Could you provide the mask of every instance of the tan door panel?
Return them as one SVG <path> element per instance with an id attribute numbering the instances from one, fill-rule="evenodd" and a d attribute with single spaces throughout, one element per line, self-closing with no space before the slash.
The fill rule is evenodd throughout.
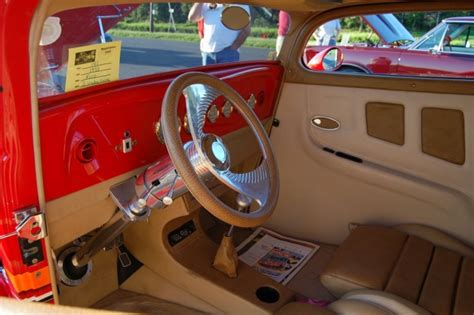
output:
<path id="1" fill-rule="evenodd" d="M 279 164 L 282 184 L 279 204 L 276 211 L 268 225 L 290 235 L 332 243 L 340 243 L 348 233 L 347 225 L 352 222 L 390 224 L 409 223 L 420 223 L 437 227 L 474 245 L 473 173 L 472 158 L 474 154 L 473 139 L 474 129 L 470 123 L 474 121 L 474 99 L 470 96 L 350 88 L 288 83 L 284 85 L 276 117 L 281 121 L 280 127 L 272 129 L 271 137 Z M 465 150 L 466 162 L 462 165 L 454 164 L 422 152 L 421 113 L 424 107 L 456 109 L 463 112 L 465 121 Z M 367 131 L 366 104 L 371 102 L 399 104 L 404 105 L 404 145 L 393 144 L 370 136 Z M 313 127 L 310 120 L 317 115 L 334 118 L 341 124 L 337 131 L 328 131 Z M 363 159 L 363 163 L 356 163 L 324 151 L 324 147 Z"/>

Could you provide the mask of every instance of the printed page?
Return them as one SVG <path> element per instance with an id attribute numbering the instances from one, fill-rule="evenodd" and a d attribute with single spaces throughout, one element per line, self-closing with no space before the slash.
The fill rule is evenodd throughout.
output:
<path id="1" fill-rule="evenodd" d="M 270 277 L 276 281 L 281 283 L 286 284 L 309 259 L 316 251 L 320 246 L 307 242 L 300 241 L 282 236 L 267 229 L 260 228 L 237 248 L 240 260 L 253 267 L 258 271 Z"/>

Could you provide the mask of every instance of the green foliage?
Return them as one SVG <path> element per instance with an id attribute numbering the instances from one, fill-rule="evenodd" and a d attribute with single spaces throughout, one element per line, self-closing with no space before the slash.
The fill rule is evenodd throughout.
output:
<path id="1" fill-rule="evenodd" d="M 121 22 L 114 26 L 113 30 L 123 30 L 136 31 L 149 32 L 150 28 L 149 22 L 136 22 L 132 23 L 128 22 Z M 195 23 L 185 23 L 179 24 L 175 24 L 177 33 L 197 34 L 197 27 Z M 155 23 L 154 28 L 155 32 L 167 32 L 170 26 L 168 23 Z"/>
<path id="2" fill-rule="evenodd" d="M 151 33 L 147 31 L 137 31 L 118 29 L 113 29 L 108 32 L 111 36 L 116 37 L 144 38 L 152 39 L 175 40 L 180 41 L 195 42 L 199 42 L 199 37 L 194 34 L 179 33 L 157 32 Z"/>
<path id="3" fill-rule="evenodd" d="M 468 16 L 474 16 L 474 11 L 448 11 L 444 12 L 413 12 L 394 14 L 401 23 L 411 32 L 425 33 L 440 23 L 443 19 L 451 17 Z"/>
<path id="4" fill-rule="evenodd" d="M 252 26 L 254 27 L 277 28 L 278 28 L 278 20 L 279 10 L 275 10 L 265 9 L 258 7 L 256 7 L 252 6 L 251 8 Z"/>
<path id="5" fill-rule="evenodd" d="M 136 31 L 147 32 L 151 29 L 149 27 L 149 22 L 126 22 L 121 22 L 114 26 L 113 30 L 123 30 Z M 262 38 L 277 38 L 277 29 L 273 28 L 259 27 L 251 27 L 251 37 Z M 197 34 L 197 28 L 196 23 L 188 23 L 176 23 L 176 33 Z M 155 23 L 154 28 L 155 32 L 167 32 L 169 28 L 169 23 Z"/>
<path id="6" fill-rule="evenodd" d="M 278 23 L 278 10 L 265 9 L 251 6 L 252 25 L 258 27 L 272 27 L 276 28 Z M 149 21 L 150 4 L 142 4 L 128 16 L 124 19 L 126 23 L 132 23 L 145 22 Z M 174 10 L 173 17 L 176 23 L 187 23 L 187 16 L 192 5 L 192 3 L 180 4 L 182 3 L 171 3 L 171 8 Z M 168 23 L 170 16 L 168 3 L 155 3 L 153 6 L 154 13 L 153 17 L 155 22 L 160 23 Z"/>
<path id="7" fill-rule="evenodd" d="M 365 43 L 369 41 L 373 43 L 377 43 L 379 40 L 379 38 L 375 33 L 362 31 L 363 32 L 354 31 L 350 31 L 342 30 L 339 35 L 337 41 L 339 42 L 341 41 L 344 34 L 349 34 L 349 43 Z"/>
<path id="8" fill-rule="evenodd" d="M 170 40 L 184 41 L 191 42 L 199 42 L 199 38 L 196 34 L 184 33 L 179 33 L 157 32 L 151 33 L 147 31 L 137 31 L 122 29 L 113 29 L 108 32 L 111 36 L 118 37 L 145 38 L 153 39 Z M 275 39 L 267 38 L 262 38 L 248 37 L 243 46 L 248 47 L 264 48 L 273 49 L 275 46 Z"/>
<path id="9" fill-rule="evenodd" d="M 370 31 L 370 29 L 364 21 L 360 16 L 356 16 L 354 17 L 350 17 L 344 18 L 340 20 L 342 29 L 348 29 L 348 30 L 361 32 L 366 31 Z"/>

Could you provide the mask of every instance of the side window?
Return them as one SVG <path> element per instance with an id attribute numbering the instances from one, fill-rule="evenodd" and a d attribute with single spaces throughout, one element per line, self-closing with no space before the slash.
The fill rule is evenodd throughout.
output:
<path id="1" fill-rule="evenodd" d="M 474 55 L 474 46 L 473 48 L 474 41 L 474 37 L 472 33 L 474 29 L 473 24 L 461 23 L 456 24 L 450 24 L 447 31 L 443 47 L 443 50 L 449 52 L 456 52 L 461 53 L 470 54 Z"/>
<path id="2" fill-rule="evenodd" d="M 426 35 L 426 37 L 422 40 L 420 40 L 419 44 L 414 46 L 414 49 L 420 50 L 424 50 L 439 49 L 440 45 L 442 45 L 442 40 L 445 35 L 448 25 L 444 24 L 442 24 L 436 28 Z"/>
<path id="3" fill-rule="evenodd" d="M 412 76 L 464 78 L 470 79 L 474 78 L 474 11 L 469 11 L 448 12 L 423 12 L 387 13 L 371 15 L 346 17 L 326 22 L 315 29 L 305 48 L 302 58 L 306 67 L 314 71 L 362 73 L 376 75 Z"/>
<path id="4" fill-rule="evenodd" d="M 279 11 L 247 5 L 206 3 L 207 4 L 177 3 L 122 4 L 74 9 L 56 13 L 45 21 L 41 41 L 39 45 L 37 76 L 38 94 L 40 98 L 108 82 L 181 69 L 223 63 L 258 60 L 266 60 L 272 56 L 288 30 L 289 20 L 279 29 Z M 228 7 L 240 7 L 247 15 L 248 25 L 240 29 L 226 28 L 221 18 Z"/>

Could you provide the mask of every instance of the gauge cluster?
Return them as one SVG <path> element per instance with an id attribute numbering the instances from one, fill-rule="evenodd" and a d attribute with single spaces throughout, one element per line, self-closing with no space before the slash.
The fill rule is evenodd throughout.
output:
<path id="1" fill-rule="evenodd" d="M 219 97 L 209 108 L 206 115 L 206 120 L 210 125 L 215 124 L 219 122 L 226 123 L 226 120 L 231 118 L 234 114 L 234 106 L 230 101 L 223 97 Z M 257 106 L 263 104 L 264 98 L 264 93 L 265 92 L 261 91 L 257 94 L 251 93 L 247 99 L 247 103 L 250 108 L 255 111 Z M 179 126 L 179 130 L 183 129 L 188 134 L 190 134 L 188 119 L 188 115 L 184 114 L 182 119 L 178 117 Z M 155 122 L 155 133 L 158 140 L 162 143 L 164 143 L 164 139 L 160 121 Z"/>

